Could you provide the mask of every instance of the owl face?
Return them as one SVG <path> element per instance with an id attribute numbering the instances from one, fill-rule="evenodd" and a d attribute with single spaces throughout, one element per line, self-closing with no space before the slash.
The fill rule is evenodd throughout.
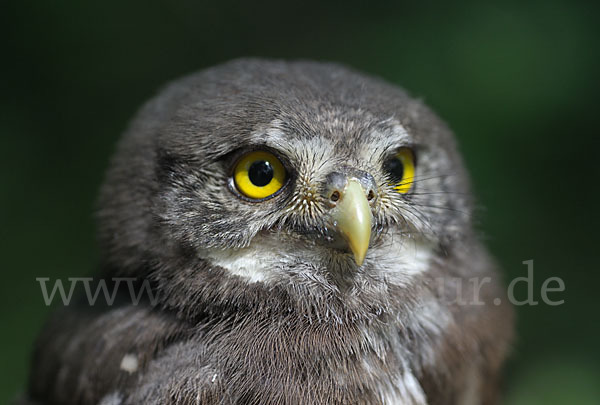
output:
<path id="1" fill-rule="evenodd" d="M 183 251 L 250 281 L 278 283 L 301 279 L 323 285 L 352 284 L 358 275 L 401 280 L 423 268 L 431 254 L 467 233 L 470 206 L 462 168 L 450 132 L 425 107 L 407 97 L 401 90 L 335 65 L 246 61 L 236 62 L 192 76 L 172 85 L 142 111 L 141 117 L 122 143 L 104 192 L 101 223 L 113 256 L 134 265 L 136 256 L 176 255 Z M 118 243 L 111 239 L 117 234 L 124 238 Z"/>

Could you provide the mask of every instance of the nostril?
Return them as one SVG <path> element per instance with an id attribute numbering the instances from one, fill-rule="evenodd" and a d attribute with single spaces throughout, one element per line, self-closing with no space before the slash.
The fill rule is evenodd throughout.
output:
<path id="1" fill-rule="evenodd" d="M 340 195 L 339 191 L 336 190 L 331 194 L 330 199 L 331 201 L 336 202 L 340 199 Z"/>
<path id="2" fill-rule="evenodd" d="M 369 190 L 367 197 L 368 201 L 372 201 L 375 197 L 375 194 L 373 190 Z"/>

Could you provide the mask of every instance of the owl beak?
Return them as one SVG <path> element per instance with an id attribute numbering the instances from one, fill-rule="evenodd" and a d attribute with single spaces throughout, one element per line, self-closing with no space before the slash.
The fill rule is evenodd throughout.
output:
<path id="1" fill-rule="evenodd" d="M 340 195 L 339 199 L 332 213 L 332 217 L 335 228 L 344 239 L 354 256 L 355 261 L 358 266 L 362 265 L 368 249 L 371 234 L 372 216 L 370 207 L 365 192 L 360 184 L 354 180 L 350 180 L 344 190 Z"/>

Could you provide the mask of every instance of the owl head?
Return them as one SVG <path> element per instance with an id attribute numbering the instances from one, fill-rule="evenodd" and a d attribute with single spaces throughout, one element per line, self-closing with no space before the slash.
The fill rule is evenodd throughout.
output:
<path id="1" fill-rule="evenodd" d="M 176 301 L 191 301 L 211 290 L 212 300 L 239 299 L 249 291 L 281 291 L 325 300 L 345 293 L 355 297 L 370 292 L 408 288 L 415 276 L 424 271 L 434 260 L 471 235 L 469 185 L 450 130 L 426 107 L 395 86 L 335 64 L 252 60 L 238 60 L 182 78 L 167 87 L 143 107 L 120 143 L 101 193 L 99 218 L 105 268 L 114 273 L 150 277 Z M 224 294 L 230 286 L 236 293 Z"/>

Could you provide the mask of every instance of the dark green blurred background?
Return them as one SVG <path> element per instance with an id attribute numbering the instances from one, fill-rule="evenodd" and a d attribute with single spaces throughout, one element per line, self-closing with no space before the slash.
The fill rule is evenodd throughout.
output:
<path id="1" fill-rule="evenodd" d="M 474 180 L 481 207 L 481 229 L 509 279 L 526 274 L 523 260 L 534 259 L 536 299 L 543 279 L 555 275 L 565 280 L 566 292 L 551 297 L 566 299 L 561 307 L 541 305 L 518 308 L 518 340 L 506 374 L 507 404 L 600 404 L 600 318 L 596 295 L 600 274 L 597 248 L 599 159 L 597 155 L 600 55 L 599 3 L 568 1 L 439 2 L 415 1 L 374 4 L 348 1 L 336 3 L 226 1 L 207 3 L 188 1 L 22 1 L 2 2 L 0 15 L 2 70 L 0 101 L 0 199 L 1 265 L 0 404 L 25 387 L 30 347 L 47 313 L 36 277 L 64 278 L 89 274 L 98 262 L 92 217 L 95 197 L 114 144 L 135 110 L 162 84 L 181 75 L 238 56 L 259 56 L 334 60 L 398 83 L 433 107 L 455 130 Z M 525 288 L 516 291 L 523 298 Z"/>

